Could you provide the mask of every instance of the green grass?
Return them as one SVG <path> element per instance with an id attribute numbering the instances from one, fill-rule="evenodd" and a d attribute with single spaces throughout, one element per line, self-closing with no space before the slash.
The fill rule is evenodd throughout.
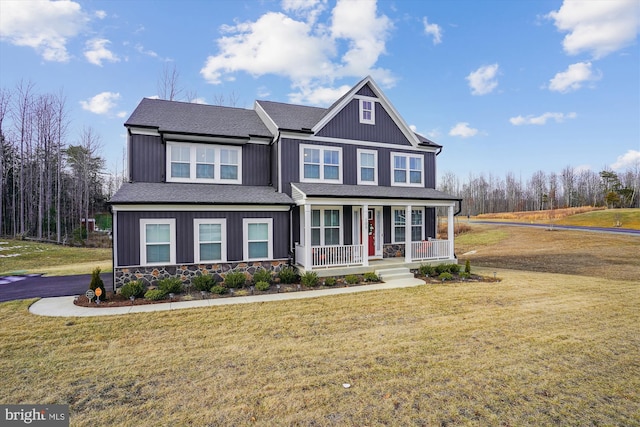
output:
<path id="1" fill-rule="evenodd" d="M 590 212 L 569 216 L 554 222 L 554 224 L 584 226 L 609 227 L 615 227 L 619 221 L 621 228 L 640 229 L 640 209 L 634 208 L 632 209 L 610 209 Z"/>
<path id="2" fill-rule="evenodd" d="M 477 247 L 490 246 L 495 246 L 499 244 L 510 236 L 509 231 L 503 228 L 484 228 L 476 227 L 472 233 L 464 233 L 455 237 L 455 242 L 456 246 L 460 245 Z M 479 229 L 480 231 L 474 231 Z"/>
<path id="3" fill-rule="evenodd" d="M 71 247 L 59 245 L 18 240 L 10 240 L 2 239 L 0 246 L 0 275 L 6 275 L 14 273 L 44 273 L 50 275 L 85 274 L 90 274 L 95 267 L 100 267 L 103 272 L 112 271 L 111 248 L 87 248 Z"/>

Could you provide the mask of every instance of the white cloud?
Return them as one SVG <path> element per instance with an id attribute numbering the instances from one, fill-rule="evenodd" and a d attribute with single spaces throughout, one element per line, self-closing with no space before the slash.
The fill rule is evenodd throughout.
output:
<path id="1" fill-rule="evenodd" d="M 3 1 L 0 16 L 0 40 L 8 42 L 17 46 L 26 46 L 34 49 L 47 61 L 66 62 L 71 58 L 66 47 L 68 40 L 78 35 L 88 22 L 88 17 L 81 9 L 80 4 L 72 1 Z"/>
<path id="2" fill-rule="evenodd" d="M 93 14 L 99 19 L 104 19 L 108 16 L 107 15 L 106 11 L 102 10 L 98 10 Z"/>
<path id="3" fill-rule="evenodd" d="M 316 87 L 310 86 L 298 87 L 298 92 L 290 93 L 289 96 L 289 101 L 293 103 L 300 104 L 306 103 L 312 105 L 318 105 L 318 106 L 330 104 L 334 102 L 352 88 L 346 84 L 337 88 L 317 86 Z"/>
<path id="4" fill-rule="evenodd" d="M 121 97 L 119 93 L 105 91 L 94 96 L 85 101 L 80 101 L 82 108 L 93 113 L 102 115 L 106 115 L 110 114 L 112 109 L 116 107 L 116 103 Z M 118 117 L 123 117 L 127 113 L 122 112 L 118 113 Z"/>
<path id="5" fill-rule="evenodd" d="M 584 83 L 593 82 L 599 80 L 602 76 L 598 73 L 594 73 L 591 68 L 592 66 L 591 62 L 580 62 L 575 64 L 571 64 L 566 71 L 558 73 L 551 79 L 548 86 L 549 90 L 564 93 L 580 89 Z"/>
<path id="6" fill-rule="evenodd" d="M 458 122 L 449 132 L 449 136 L 458 136 L 464 138 L 466 138 L 474 136 L 478 133 L 478 129 L 473 128 L 469 127 L 469 123 L 465 122 Z"/>
<path id="7" fill-rule="evenodd" d="M 624 155 L 618 156 L 616 161 L 610 166 L 614 170 L 620 170 L 629 168 L 634 167 L 640 167 L 640 151 L 636 150 L 628 150 Z"/>
<path id="8" fill-rule="evenodd" d="M 472 90 L 472 95 L 484 95 L 493 91 L 498 85 L 496 78 L 500 66 L 496 63 L 491 65 L 483 66 L 472 72 L 466 77 Z"/>
<path id="9" fill-rule="evenodd" d="M 433 36 L 433 44 L 435 45 L 441 43 L 442 32 L 442 28 L 438 25 L 429 23 L 427 17 L 423 17 L 423 22 L 425 34 Z"/>
<path id="10" fill-rule="evenodd" d="M 567 54 L 574 55 L 584 52 L 589 52 L 596 60 L 633 43 L 640 27 L 640 3 L 636 0 L 565 0 L 559 10 L 550 12 L 547 17 L 553 20 L 559 31 L 568 33 L 563 40 L 563 48 Z"/>
<path id="11" fill-rule="evenodd" d="M 108 49 L 107 46 L 111 42 L 106 39 L 93 39 L 86 42 L 84 55 L 89 62 L 98 66 L 102 66 L 102 61 L 119 62 L 120 58 L 115 54 Z"/>
<path id="12" fill-rule="evenodd" d="M 552 119 L 556 121 L 554 122 L 560 123 L 567 119 L 573 119 L 577 117 L 577 115 L 574 111 L 566 114 L 557 112 L 546 112 L 539 116 L 528 115 L 527 117 L 520 116 L 510 118 L 510 123 L 516 126 L 523 125 L 545 125 L 548 119 Z"/>
<path id="13" fill-rule="evenodd" d="M 314 103 L 335 101 L 324 101 L 330 92 L 340 92 L 343 88 L 334 86 L 334 81 L 341 78 L 371 75 L 383 86 L 390 87 L 396 82 L 389 70 L 374 67 L 379 57 L 385 53 L 386 40 L 392 27 L 391 19 L 383 15 L 378 15 L 375 1 L 339 0 L 331 12 L 331 22 L 315 22 L 326 6 L 326 1 L 285 0 L 282 4 L 284 11 L 297 15 L 293 17 L 281 12 L 269 12 L 252 21 L 222 26 L 221 31 L 225 34 L 217 40 L 218 55 L 208 57 L 200 72 L 207 82 L 215 84 L 234 78 L 233 73 L 246 72 L 256 77 L 268 74 L 283 76 L 291 80 L 291 86 L 297 92 L 290 95 L 290 99 Z M 303 14 L 303 20 L 294 19 Z"/>

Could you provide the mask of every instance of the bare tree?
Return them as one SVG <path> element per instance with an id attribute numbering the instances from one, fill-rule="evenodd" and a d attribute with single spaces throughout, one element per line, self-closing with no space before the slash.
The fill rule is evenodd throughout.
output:
<path id="1" fill-rule="evenodd" d="M 183 90 L 179 85 L 179 73 L 174 63 L 171 65 L 165 63 L 157 85 L 158 96 L 162 99 L 167 100 L 177 100 Z"/>

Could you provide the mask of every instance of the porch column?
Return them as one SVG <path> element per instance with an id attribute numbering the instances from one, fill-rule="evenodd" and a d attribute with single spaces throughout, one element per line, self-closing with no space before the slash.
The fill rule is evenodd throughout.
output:
<path id="1" fill-rule="evenodd" d="M 411 234 L 412 216 L 412 205 L 407 205 L 405 208 L 405 262 L 410 263 L 412 260 L 411 242 L 412 242 Z"/>
<path id="2" fill-rule="evenodd" d="M 449 258 L 454 260 L 454 206 L 452 205 L 448 207 L 448 231 L 449 251 Z"/>
<path id="3" fill-rule="evenodd" d="M 311 234 L 311 206 L 308 204 L 304 204 L 304 221 L 303 225 L 304 239 L 304 269 L 307 271 L 311 270 L 313 264 L 312 261 Z"/>
<path id="4" fill-rule="evenodd" d="M 362 262 L 362 266 L 368 266 L 368 255 L 369 257 L 368 250 L 368 232 L 369 228 L 368 223 L 369 225 L 368 218 L 368 204 L 362 205 L 361 220 L 361 228 Z"/>

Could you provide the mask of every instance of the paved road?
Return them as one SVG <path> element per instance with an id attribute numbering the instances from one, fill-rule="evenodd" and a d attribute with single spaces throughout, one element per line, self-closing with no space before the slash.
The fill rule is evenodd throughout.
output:
<path id="1" fill-rule="evenodd" d="M 560 225 L 553 225 L 554 229 L 572 230 L 592 232 L 607 233 L 617 234 L 634 235 L 640 236 L 640 230 L 620 228 L 590 227 L 582 226 Z M 548 224 L 525 223 L 515 222 L 489 221 L 470 220 L 470 224 L 502 225 L 509 226 L 520 226 L 544 228 L 548 228 L 552 227 Z"/>
<path id="2" fill-rule="evenodd" d="M 51 297 L 68 296 L 84 294 L 88 288 L 91 279 L 91 275 L 58 276 L 50 277 L 43 277 L 40 275 L 25 275 L 23 276 L 4 276 L 0 277 L 0 302 L 39 297 Z M 111 290 L 113 287 L 112 273 L 106 273 L 101 275 L 106 290 Z"/>

